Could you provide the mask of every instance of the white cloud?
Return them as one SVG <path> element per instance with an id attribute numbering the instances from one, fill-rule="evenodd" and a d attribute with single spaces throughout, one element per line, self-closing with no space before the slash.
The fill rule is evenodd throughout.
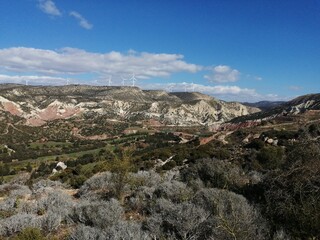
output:
<path id="1" fill-rule="evenodd" d="M 302 89 L 302 87 L 298 86 L 290 86 L 289 89 L 293 91 L 298 91 Z"/>
<path id="2" fill-rule="evenodd" d="M 78 20 L 79 24 L 82 28 L 84 28 L 88 30 L 92 29 L 93 25 L 92 24 L 88 22 L 88 20 L 84 18 L 81 14 L 75 11 L 71 11 L 70 14 L 70 16 L 72 16 L 76 19 Z"/>
<path id="3" fill-rule="evenodd" d="M 62 15 L 60 11 L 56 6 L 54 2 L 51 0 L 39 0 L 39 4 L 38 5 L 41 10 L 45 13 L 49 15 L 56 16 L 60 16 Z"/>
<path id="4" fill-rule="evenodd" d="M 0 74 L 0 83 L 9 83 L 26 84 L 24 83 L 39 85 L 63 85 L 67 83 L 72 83 L 75 81 L 74 80 L 66 78 L 60 77 L 44 76 L 30 75 L 17 75 L 11 76 L 13 75 L 8 75 Z"/>
<path id="5" fill-rule="evenodd" d="M 202 69 L 203 67 L 185 62 L 182 55 L 174 54 L 162 54 L 146 53 L 124 54 L 119 52 L 99 53 L 88 52 L 80 49 L 69 48 L 65 48 L 58 51 L 19 47 L 13 48 L 0 49 L 0 69 L 17 73 L 31 73 L 55 75 L 71 75 L 92 73 L 104 76 L 105 75 L 121 76 L 135 74 L 138 79 L 148 79 L 154 77 L 167 77 L 174 73 L 183 72 L 189 72 L 194 73 Z"/>
<path id="6" fill-rule="evenodd" d="M 203 76 L 211 82 L 223 83 L 230 82 L 235 82 L 239 79 L 240 75 L 240 72 L 237 70 L 225 65 L 217 65 L 219 66 L 215 66 L 212 70 L 212 74 Z"/>

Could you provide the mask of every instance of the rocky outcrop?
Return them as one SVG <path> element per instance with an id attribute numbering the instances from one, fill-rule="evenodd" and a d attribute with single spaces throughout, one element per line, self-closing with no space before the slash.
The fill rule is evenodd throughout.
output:
<path id="1" fill-rule="evenodd" d="M 255 123 L 265 121 L 269 121 L 275 119 L 282 119 L 282 121 L 287 119 L 290 121 L 294 118 L 301 118 L 306 117 L 312 119 L 312 118 L 317 119 L 320 114 L 320 94 L 307 94 L 309 95 L 304 95 L 287 102 L 284 102 L 273 108 L 265 110 L 248 115 L 243 115 L 239 117 L 233 118 L 231 121 L 232 124 L 235 125 L 246 123 L 254 124 Z M 254 103 L 250 105 L 255 105 Z"/>

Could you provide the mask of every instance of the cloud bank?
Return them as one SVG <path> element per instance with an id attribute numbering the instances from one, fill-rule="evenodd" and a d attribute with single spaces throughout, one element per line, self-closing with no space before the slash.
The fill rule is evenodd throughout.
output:
<path id="1" fill-rule="evenodd" d="M 28 83 L 40 85 L 48 85 L 52 84 L 57 85 L 64 85 L 71 82 L 70 79 L 61 77 L 42 76 L 32 75 L 10 75 L 0 74 L 0 83 L 10 83 L 23 84 Z"/>
<path id="2" fill-rule="evenodd" d="M 165 77 L 178 72 L 186 72 L 195 73 L 203 68 L 197 65 L 188 63 L 183 60 L 183 56 L 178 54 L 158 54 L 142 52 L 143 53 L 122 53 L 113 51 L 108 53 L 95 53 L 73 48 L 64 48 L 58 51 L 19 47 L 17 48 L 12 48 L 0 49 L 0 68 L 4 69 L 8 71 L 56 75 L 66 74 L 73 75 L 77 74 L 96 73 L 102 75 L 128 75 L 134 73 L 138 79 L 148 79 L 154 77 Z"/>

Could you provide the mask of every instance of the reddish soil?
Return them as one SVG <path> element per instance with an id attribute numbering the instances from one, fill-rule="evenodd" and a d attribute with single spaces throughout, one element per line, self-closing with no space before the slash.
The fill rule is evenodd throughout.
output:
<path id="1" fill-rule="evenodd" d="M 2 104 L 5 111 L 6 111 L 13 115 L 20 116 L 22 113 L 13 103 L 9 102 L 3 102 Z"/>

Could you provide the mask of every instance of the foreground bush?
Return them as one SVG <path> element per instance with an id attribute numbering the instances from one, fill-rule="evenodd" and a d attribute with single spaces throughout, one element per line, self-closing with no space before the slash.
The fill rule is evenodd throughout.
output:
<path id="1" fill-rule="evenodd" d="M 29 227 L 23 230 L 15 237 L 11 240 L 45 240 L 45 238 L 41 232 L 41 230 L 37 228 L 33 228 Z"/>
<path id="2" fill-rule="evenodd" d="M 264 182 L 265 190 L 266 209 L 267 213 L 271 219 L 270 223 L 276 226 L 282 226 L 295 237 L 304 239 L 311 238 L 320 238 L 320 182 L 320 160 L 319 156 L 314 156 L 314 158 L 307 161 L 297 162 L 288 169 L 282 172 L 275 172 L 269 175 Z"/>

